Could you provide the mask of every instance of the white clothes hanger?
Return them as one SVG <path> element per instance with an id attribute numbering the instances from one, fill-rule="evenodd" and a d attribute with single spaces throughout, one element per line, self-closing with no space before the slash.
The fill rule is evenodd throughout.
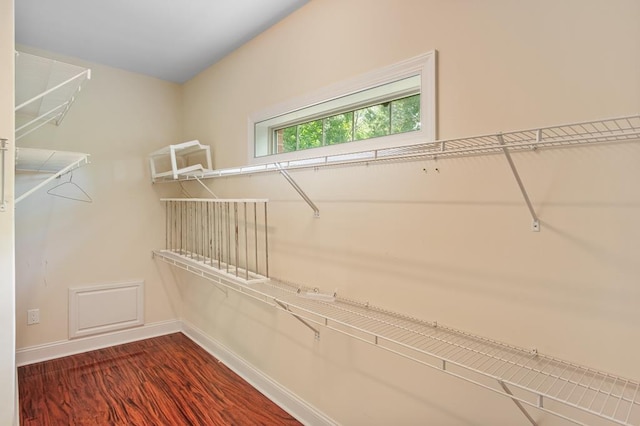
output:
<path id="1" fill-rule="evenodd" d="M 79 201 L 88 203 L 92 203 L 92 198 L 78 185 L 72 181 L 73 174 L 71 173 L 68 181 L 59 184 L 51 188 L 47 192 L 47 194 L 57 197 L 63 198 L 75 201 Z M 62 187 L 65 189 L 61 191 Z"/>

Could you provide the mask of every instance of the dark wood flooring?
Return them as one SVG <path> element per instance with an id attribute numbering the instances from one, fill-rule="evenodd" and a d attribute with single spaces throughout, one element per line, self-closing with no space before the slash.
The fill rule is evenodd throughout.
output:
<path id="1" fill-rule="evenodd" d="M 229 369 L 181 333 L 173 334 L 20 367 L 18 371 L 20 406 L 20 421 L 22 426 L 67 425 L 256 425 L 299 425 L 300 423 L 244 381 Z"/>

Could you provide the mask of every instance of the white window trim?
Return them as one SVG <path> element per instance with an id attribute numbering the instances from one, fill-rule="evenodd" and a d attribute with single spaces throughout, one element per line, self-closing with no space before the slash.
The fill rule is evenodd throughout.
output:
<path id="1" fill-rule="evenodd" d="M 318 157 L 351 153 L 428 142 L 436 140 L 436 50 L 415 57 L 330 86 L 301 97 L 293 99 L 252 114 L 248 119 L 248 164 L 264 164 L 313 158 Z M 416 75 L 421 75 L 421 129 L 417 131 L 390 135 L 381 137 L 291 152 L 255 157 L 255 124 L 274 117 L 374 87 L 382 85 Z"/>

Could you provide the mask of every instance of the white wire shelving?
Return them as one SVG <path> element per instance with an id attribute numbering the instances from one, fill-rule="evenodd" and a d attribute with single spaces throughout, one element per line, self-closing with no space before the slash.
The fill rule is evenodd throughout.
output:
<path id="1" fill-rule="evenodd" d="M 16 52 L 15 69 L 15 103 L 16 123 L 20 123 L 15 129 L 15 142 L 50 123 L 58 125 L 63 121 L 85 82 L 91 78 L 90 69 L 22 52 Z M 15 172 L 41 174 L 48 175 L 14 199 L 16 204 L 55 179 L 77 168 L 89 163 L 89 154 L 48 149 L 15 147 Z M 2 191 L 4 194 L 4 182 Z"/>
<path id="2" fill-rule="evenodd" d="M 456 139 L 442 140 L 396 147 L 369 150 L 345 154 L 320 156 L 307 159 L 276 162 L 198 172 L 187 173 L 179 176 L 177 180 L 206 179 L 287 170 L 368 163 L 383 161 L 403 161 L 445 158 L 474 155 L 502 154 L 507 150 L 511 152 L 534 150 L 541 148 L 565 147 L 601 143 L 640 140 L 640 114 L 628 116 L 560 125 L 533 129 L 490 134 Z M 175 181 L 172 178 L 157 181 Z"/>
<path id="3" fill-rule="evenodd" d="M 629 426 L 640 426 L 640 382 L 607 373 L 528 350 L 372 306 L 282 281 L 273 278 L 252 283 L 238 281 L 197 260 L 175 253 L 160 250 L 153 253 L 155 258 L 209 280 L 225 291 L 229 289 L 261 301 L 288 313 L 314 331 L 318 339 L 322 327 L 338 332 L 510 398 L 533 425 L 537 424 L 526 408 L 533 407 L 578 425 L 605 424 Z M 288 174 L 288 170 L 392 161 L 407 161 L 477 155 L 505 154 L 533 219 L 533 231 L 540 230 L 538 219 L 511 156 L 512 152 L 603 143 L 640 141 L 640 114 L 622 117 L 526 130 L 439 141 L 332 156 L 321 156 L 303 160 L 279 162 L 203 172 L 194 171 L 180 175 L 177 180 L 197 180 L 269 172 L 280 172 L 319 216 L 318 208 Z M 157 182 L 176 180 L 167 178 Z"/>
<path id="4" fill-rule="evenodd" d="M 17 172 L 37 174 L 43 174 L 47 177 L 33 185 L 26 191 L 21 194 L 16 196 L 15 201 L 16 204 L 57 178 L 82 166 L 89 163 L 89 154 L 64 151 L 58 151 L 45 149 L 25 148 L 16 148 L 16 163 L 15 168 Z"/>
<path id="5" fill-rule="evenodd" d="M 204 179 L 225 177 L 270 172 L 280 172 L 315 213 L 316 218 L 320 216 L 319 208 L 289 174 L 288 170 L 342 166 L 397 161 L 410 161 L 480 155 L 504 154 L 524 199 L 532 219 L 532 231 L 540 231 L 540 222 L 515 164 L 511 157 L 512 152 L 602 143 L 640 141 L 640 115 L 631 115 L 622 117 L 560 125 L 533 129 L 490 134 L 471 137 L 437 141 L 335 155 L 320 156 L 311 158 L 205 171 L 191 170 L 177 176 L 177 180 L 195 180 L 200 181 Z M 176 180 L 164 177 L 153 182 L 164 182 Z"/>
<path id="6" fill-rule="evenodd" d="M 15 109 L 16 115 L 28 117 L 27 121 L 19 119 L 21 123 L 15 130 L 15 137 L 16 141 L 45 125 L 49 123 L 60 124 L 75 101 L 76 95 L 81 91 L 83 83 L 91 78 L 91 70 L 86 68 L 22 52 L 16 52 L 15 68 L 16 104 Z"/>
<path id="7" fill-rule="evenodd" d="M 269 275 L 268 240 L 268 199 L 215 199 L 171 198 L 162 200 L 165 204 L 165 249 L 160 253 L 168 259 L 182 256 L 203 262 L 221 274 L 244 283 L 252 283 L 258 280 L 267 280 Z"/>
<path id="8" fill-rule="evenodd" d="M 160 250 L 152 252 L 155 258 L 209 280 L 225 291 L 229 289 L 265 303 L 290 314 L 315 332 L 315 337 L 320 338 L 320 328 L 330 329 L 440 371 L 512 399 L 531 423 L 536 426 L 536 421 L 526 408 L 533 407 L 579 425 L 590 425 L 596 420 L 613 425 L 640 426 L 640 381 L 624 378 L 542 354 L 457 330 L 435 323 L 392 312 L 364 303 L 346 299 L 272 278 L 249 284 L 238 281 L 221 273 L 205 263 L 183 256 Z"/>

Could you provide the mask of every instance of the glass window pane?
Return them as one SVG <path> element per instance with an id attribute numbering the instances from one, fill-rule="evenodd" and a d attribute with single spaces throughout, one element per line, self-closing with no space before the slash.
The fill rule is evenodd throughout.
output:
<path id="1" fill-rule="evenodd" d="M 353 139 L 352 130 L 353 130 L 352 126 L 353 112 L 349 112 L 329 117 L 324 120 L 325 145 L 332 145 L 351 141 Z"/>
<path id="2" fill-rule="evenodd" d="M 390 132 L 390 116 L 389 107 L 390 103 L 384 103 L 354 111 L 355 117 L 355 140 L 361 140 L 388 135 Z"/>
<path id="3" fill-rule="evenodd" d="M 283 129 L 279 130 L 275 133 L 282 136 L 278 136 L 278 152 L 289 152 L 297 150 L 297 126 L 293 126 Z"/>
<path id="4" fill-rule="evenodd" d="M 391 133 L 393 134 L 420 130 L 420 95 L 415 95 L 405 98 L 396 100 L 391 103 Z"/>
<path id="5" fill-rule="evenodd" d="M 305 123 L 298 125 L 298 148 L 299 150 L 322 146 L 322 120 L 317 120 L 311 122 Z"/>

